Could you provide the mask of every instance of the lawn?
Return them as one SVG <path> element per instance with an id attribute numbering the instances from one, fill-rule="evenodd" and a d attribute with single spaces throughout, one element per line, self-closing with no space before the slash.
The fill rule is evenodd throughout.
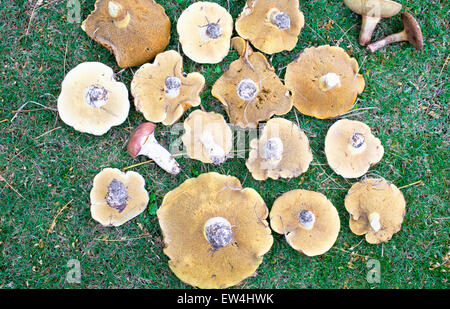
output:
<path id="1" fill-rule="evenodd" d="M 294 108 L 283 117 L 295 122 L 307 133 L 313 153 L 313 162 L 306 173 L 293 179 L 255 181 L 246 168 L 244 155 L 228 159 L 223 165 L 215 166 L 183 157 L 177 158 L 184 171 L 174 178 L 152 163 L 130 168 L 144 176 L 151 199 L 147 211 L 118 228 L 104 228 L 91 218 L 89 194 L 94 176 L 105 167 L 123 168 L 148 160 L 144 157 L 132 158 L 127 154 L 126 147 L 131 130 L 145 120 L 132 106 L 127 121 L 100 137 L 77 132 L 60 120 L 55 107 L 61 83 L 68 70 L 85 61 L 99 61 L 113 68 L 119 80 L 129 86 L 136 68 L 121 70 L 110 52 L 92 40 L 82 31 L 78 22 L 70 22 L 66 1 L 18 1 L 2 0 L 0 6 L 0 40 L 1 83 L 0 128 L 0 288 L 189 288 L 170 271 L 163 250 L 162 235 L 155 212 L 165 194 L 187 179 L 209 171 L 236 176 L 246 186 L 258 191 L 270 209 L 275 199 L 285 192 L 299 188 L 321 192 L 327 196 L 339 211 L 341 229 L 335 245 L 325 254 L 315 257 L 302 256 L 285 242 L 283 235 L 274 234 L 274 243 L 255 274 L 238 285 L 239 288 L 447 288 L 449 265 L 449 157 L 448 66 L 449 0 L 399 0 L 404 9 L 418 19 L 425 37 L 423 50 L 418 51 L 406 43 L 396 43 L 372 55 L 357 43 L 361 18 L 344 6 L 343 1 L 307 0 L 299 1 L 306 21 L 295 50 L 268 57 L 282 79 L 287 66 L 304 48 L 326 44 L 340 46 L 357 59 L 366 82 L 366 87 L 348 118 L 362 121 L 370 126 L 385 148 L 384 158 L 370 170 L 372 174 L 379 175 L 401 188 L 406 200 L 406 214 L 401 230 L 388 242 L 378 245 L 369 244 L 351 232 L 348 225 L 349 216 L 344 207 L 344 198 L 355 179 L 343 179 L 328 167 L 323 148 L 326 131 L 336 120 L 321 120 L 302 115 Z M 204 109 L 226 115 L 224 107 L 211 94 L 212 85 L 238 56 L 233 50 L 219 65 L 200 65 L 184 57 L 184 72 L 200 71 L 206 78 L 206 86 L 201 96 Z M 177 1 L 157 0 L 165 9 L 172 23 L 172 35 L 168 48 L 181 51 L 175 26 L 177 18 L 193 1 Z M 398 15 L 381 21 L 374 34 L 375 40 L 403 29 Z M 73 259 L 79 260 L 81 268 L 81 283 L 70 283 L 65 279 Z M 156 138 L 167 146 L 180 137 L 170 133 L 170 128 L 159 124 Z M 244 1 L 216 1 L 237 18 L 243 7 Z M 372 260 L 380 262 L 381 282 L 366 280 Z M 95 0 L 81 1 L 81 21 L 92 11 Z M 179 122 L 184 121 L 192 107 Z"/>

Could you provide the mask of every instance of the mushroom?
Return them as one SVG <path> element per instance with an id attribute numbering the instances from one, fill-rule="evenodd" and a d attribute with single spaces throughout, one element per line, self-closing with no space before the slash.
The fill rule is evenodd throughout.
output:
<path id="1" fill-rule="evenodd" d="M 185 132 L 182 137 L 182 141 L 186 148 L 187 155 L 191 158 L 199 160 L 205 163 L 222 164 L 226 159 L 233 146 L 232 136 L 232 132 L 230 128 L 227 124 L 222 115 L 214 112 L 205 112 L 200 110 L 196 110 L 190 114 L 184 123 Z"/>
<path id="2" fill-rule="evenodd" d="M 293 94 L 293 104 L 301 113 L 321 119 L 337 117 L 350 110 L 353 106 L 357 96 L 364 90 L 365 84 L 364 77 L 359 73 L 359 67 L 356 59 L 350 57 L 342 48 L 335 46 L 323 45 L 323 46 L 307 48 L 292 62 L 287 67 L 285 78 L 285 85 Z"/>
<path id="3" fill-rule="evenodd" d="M 183 60 L 181 55 L 174 50 L 170 50 L 157 55 L 154 62 L 151 64 L 147 63 L 140 67 L 135 74 L 131 83 L 131 92 L 134 98 L 134 102 L 136 109 L 142 113 L 147 121 L 156 122 L 160 122 L 167 126 L 177 122 L 187 109 L 193 106 L 197 106 L 201 104 L 200 94 L 203 89 L 205 82 L 204 76 L 196 72 L 190 73 L 186 75 L 183 71 Z"/>
<path id="4" fill-rule="evenodd" d="M 404 30 L 398 33 L 392 34 L 379 41 L 370 44 L 366 47 L 372 53 L 385 46 L 394 42 L 407 41 L 412 45 L 418 50 L 421 50 L 423 47 L 423 37 L 422 32 L 420 26 L 414 17 L 410 14 L 404 11 L 401 15 L 402 21 L 404 26 Z"/>
<path id="5" fill-rule="evenodd" d="M 290 121 L 282 118 L 273 118 L 267 122 L 262 131 L 260 138 L 251 140 L 249 158 L 245 164 L 255 180 L 264 180 L 268 178 L 276 179 L 280 178 L 289 178 L 296 177 L 307 171 L 312 160 L 312 153 L 309 144 L 308 138 L 302 130 L 296 125 Z"/>
<path id="6" fill-rule="evenodd" d="M 128 153 L 134 158 L 139 155 L 144 155 L 148 157 L 167 172 L 173 175 L 177 175 L 181 170 L 180 166 L 173 157 L 170 152 L 158 143 L 154 135 L 155 125 L 150 122 L 146 122 L 139 125 L 132 133 L 129 139 L 128 146 Z"/>
<path id="7" fill-rule="evenodd" d="M 354 12 L 362 16 L 362 24 L 359 39 L 359 43 L 364 46 L 370 42 L 372 35 L 375 29 L 381 18 L 388 18 L 393 16 L 397 14 L 402 9 L 402 5 L 394 1 L 388 0 L 344 0 L 345 5 Z"/>
<path id="8" fill-rule="evenodd" d="M 198 63 L 220 63 L 228 53 L 230 48 L 230 41 L 233 30 L 233 21 L 232 17 L 225 8 L 216 3 L 203 1 L 200 1 L 192 4 L 182 12 L 177 22 L 177 30 L 184 54 L 192 60 Z"/>
<path id="9" fill-rule="evenodd" d="M 328 131 L 325 140 L 325 152 L 329 166 L 338 174 L 345 178 L 356 178 L 365 174 L 371 166 L 379 162 L 384 155 L 384 149 L 379 139 L 372 134 L 370 127 L 363 123 L 363 122 L 345 119 L 341 119 L 333 124 Z"/>
<path id="10" fill-rule="evenodd" d="M 348 192 L 345 198 L 345 208 L 350 214 L 349 225 L 352 232 L 357 235 L 364 235 L 367 242 L 372 244 L 376 244 L 390 240 L 395 232 L 400 231 L 405 214 L 405 200 L 401 191 L 394 185 L 384 179 L 370 178 L 366 178 L 361 181 L 354 184 Z"/>
<path id="11" fill-rule="evenodd" d="M 337 209 L 333 205 L 322 193 L 312 191 L 297 189 L 285 193 L 276 199 L 272 207 L 270 214 L 271 229 L 280 234 L 284 234 L 286 240 L 291 247 L 303 254 L 310 256 L 315 256 L 323 254 L 331 248 L 337 239 L 340 229 L 340 221 Z"/>
<path id="12" fill-rule="evenodd" d="M 232 41 L 234 47 L 238 52 L 241 57 L 231 63 L 228 70 L 215 82 L 212 88 L 212 95 L 218 99 L 225 107 L 231 123 L 236 124 L 243 128 L 255 128 L 258 122 L 268 120 L 273 114 L 282 115 L 288 113 L 292 107 L 292 98 L 290 93 L 280 80 L 274 69 L 269 63 L 264 55 L 258 52 L 253 52 L 248 43 L 248 42 L 239 37 L 235 37 Z"/>
<path id="13" fill-rule="evenodd" d="M 235 177 L 223 175 L 214 172 L 210 172 L 187 180 L 177 188 L 166 194 L 157 214 L 165 245 L 164 253 L 169 257 L 169 267 L 179 279 L 188 284 L 201 288 L 226 288 L 237 284 L 253 274 L 262 262 L 264 254 L 269 251 L 273 243 L 273 239 L 270 228 L 267 222 L 268 210 L 262 197 L 253 188 L 242 188 L 240 181 Z"/>
<path id="14" fill-rule="evenodd" d="M 250 41 L 254 47 L 265 53 L 270 54 L 277 53 L 285 50 L 290 51 L 296 46 L 300 32 L 304 25 L 304 16 L 299 8 L 299 0 L 247 0 L 246 4 L 242 12 L 236 21 L 236 31 L 242 38 Z"/>
<path id="15" fill-rule="evenodd" d="M 139 1 L 133 0 L 97 0 L 95 4 L 95 9 L 83 22 L 81 28 L 93 39 L 105 47 L 113 52 L 118 64 L 121 68 L 137 66 L 147 62 L 165 49 L 169 42 L 171 25 L 168 17 L 165 13 L 164 8 L 153 0 L 143 0 Z"/>
<path id="16" fill-rule="evenodd" d="M 142 213 L 147 206 L 149 199 L 148 193 L 145 188 L 145 181 L 143 177 L 136 172 L 130 171 L 124 173 L 118 169 L 114 168 L 105 168 L 93 178 L 93 186 L 90 192 L 90 199 L 91 205 L 90 207 L 92 218 L 104 226 L 119 226 L 132 219 Z"/>
<path id="17" fill-rule="evenodd" d="M 72 127 L 78 131 L 96 135 L 103 135 L 113 126 L 117 126 L 123 123 L 128 116 L 130 105 L 128 97 L 128 90 L 124 84 L 115 80 L 114 73 L 112 69 L 102 63 L 96 62 L 84 62 L 69 71 L 62 82 L 61 92 L 58 98 L 57 106 L 59 114 L 63 122 Z"/>

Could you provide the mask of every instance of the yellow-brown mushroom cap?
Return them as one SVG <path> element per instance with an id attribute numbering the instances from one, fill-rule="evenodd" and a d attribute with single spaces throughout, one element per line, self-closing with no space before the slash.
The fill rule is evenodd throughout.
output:
<path id="1" fill-rule="evenodd" d="M 340 228 L 340 221 L 337 209 L 333 205 L 323 194 L 312 191 L 298 189 L 285 193 L 275 200 L 270 213 L 270 218 L 271 228 L 276 232 L 280 234 L 284 234 L 289 245 L 298 251 L 308 256 L 314 256 L 323 254 L 331 248 L 337 239 Z M 312 226 L 305 227 L 298 218 L 302 212 L 309 212 L 313 214 Z"/>
<path id="2" fill-rule="evenodd" d="M 155 122 L 161 122 L 165 125 L 170 125 L 178 121 L 187 109 L 193 106 L 197 106 L 201 104 L 200 94 L 203 89 L 205 82 L 205 78 L 199 73 L 195 72 L 187 74 L 183 74 L 183 60 L 181 55 L 173 49 L 165 52 L 158 54 L 152 64 L 148 63 L 140 67 L 136 72 L 131 83 L 131 92 L 134 98 L 134 103 L 137 110 L 141 112 L 148 121 Z M 171 78 L 174 80 L 174 85 L 169 84 Z"/>
<path id="3" fill-rule="evenodd" d="M 92 218 L 104 226 L 119 226 L 132 219 L 142 213 L 147 206 L 149 199 L 148 193 L 145 189 L 145 180 L 141 175 L 135 172 L 131 171 L 124 173 L 118 169 L 112 168 L 106 168 L 94 177 L 93 184 L 90 194 L 91 207 L 90 207 Z M 119 207 L 111 206 L 108 199 L 112 190 L 110 186 L 114 180 L 121 183 L 122 188 L 126 188 L 126 204 Z"/>
<path id="4" fill-rule="evenodd" d="M 393 16 L 397 14 L 401 9 L 402 5 L 394 1 L 386 0 L 344 0 L 346 6 L 356 13 L 363 16 L 377 17 L 384 18 L 388 18 Z"/>
<path id="5" fill-rule="evenodd" d="M 268 178 L 276 179 L 280 178 L 289 178 L 296 177 L 307 171 L 311 162 L 313 157 L 308 138 L 304 132 L 297 125 L 290 121 L 282 118 L 273 118 L 267 122 L 263 129 L 262 133 L 259 139 L 254 139 L 250 141 L 250 152 L 246 165 L 255 180 L 264 180 Z M 269 140 L 275 139 L 274 138 L 281 140 L 281 147 L 282 151 L 280 159 L 276 160 L 264 157 L 264 150 Z"/>
<path id="6" fill-rule="evenodd" d="M 357 235 L 365 235 L 366 241 L 372 244 L 376 244 L 390 240 L 395 232 L 400 231 L 405 214 L 405 208 L 406 204 L 402 192 L 394 185 L 383 179 L 367 178 L 354 184 L 350 189 L 345 198 L 345 208 L 351 214 L 349 222 L 351 231 Z M 374 214 L 378 215 L 379 230 L 376 232 L 371 224 L 370 219 Z"/>
<path id="7" fill-rule="evenodd" d="M 276 53 L 287 50 L 290 51 L 296 46 L 300 32 L 304 25 L 304 16 L 299 8 L 299 0 L 248 0 L 242 12 L 236 21 L 236 30 L 239 36 L 250 41 L 254 47 L 268 54 Z M 286 25 L 281 25 L 277 26 L 273 19 L 276 14 L 282 14 Z"/>
<path id="8" fill-rule="evenodd" d="M 323 45 L 323 46 L 307 48 L 301 53 L 297 59 L 290 63 L 287 67 L 285 78 L 286 87 L 292 92 L 293 96 L 294 105 L 301 113 L 321 119 L 332 118 L 341 115 L 350 110 L 353 106 L 357 96 L 364 90 L 365 82 L 363 76 L 358 73 L 359 67 L 356 59 L 352 58 L 346 53 L 344 49 L 335 46 Z M 322 82 L 328 76 L 334 76 L 335 80 L 338 84 L 330 88 L 325 87 Z"/>
<path id="9" fill-rule="evenodd" d="M 180 280 L 193 286 L 204 288 L 226 288 L 237 284 L 254 273 L 263 260 L 263 255 L 270 250 L 273 240 L 270 229 L 267 222 L 268 210 L 260 195 L 252 188 L 242 188 L 240 181 L 234 177 L 211 172 L 187 180 L 177 188 L 167 193 L 157 214 L 166 246 L 163 252 L 170 258 L 169 265 L 171 269 Z M 205 236 L 204 229 L 205 224 L 210 218 L 220 217 L 225 219 L 232 225 L 233 241 L 215 252 Z"/>
<path id="10" fill-rule="evenodd" d="M 384 155 L 384 149 L 379 139 L 372 134 L 369 126 L 359 121 L 349 120 L 345 118 L 334 123 L 328 130 L 325 140 L 325 152 L 329 166 L 338 174 L 346 178 L 356 178 L 365 174 L 371 166 L 379 162 Z"/>

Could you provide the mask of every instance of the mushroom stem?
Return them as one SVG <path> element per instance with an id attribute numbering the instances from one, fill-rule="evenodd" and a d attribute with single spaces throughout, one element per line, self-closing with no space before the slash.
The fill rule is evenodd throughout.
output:
<path id="1" fill-rule="evenodd" d="M 119 3 L 115 1 L 109 1 L 108 4 L 108 12 L 110 16 L 114 19 L 114 23 L 116 27 L 120 28 L 124 28 L 128 25 L 130 20 L 130 16 L 126 9 Z"/>
<path id="2" fill-rule="evenodd" d="M 377 232 L 381 229 L 381 225 L 379 219 L 380 221 L 380 217 L 378 213 L 372 213 L 369 215 L 369 219 L 370 225 L 375 232 Z"/>
<path id="3" fill-rule="evenodd" d="M 308 210 L 301 210 L 298 216 L 299 223 L 306 229 L 311 229 L 314 225 L 315 221 L 315 217 L 314 213 Z"/>
<path id="4" fill-rule="evenodd" d="M 332 89 L 336 87 L 341 87 L 340 78 L 336 73 L 328 73 L 319 78 L 319 88 L 323 91 L 327 91 Z"/>
<path id="5" fill-rule="evenodd" d="M 141 147 L 139 155 L 145 155 L 151 159 L 159 166 L 169 173 L 175 175 L 177 174 L 182 170 L 177 162 L 173 157 L 170 152 L 160 145 L 155 138 L 153 133 L 152 133 Z"/>
<path id="6" fill-rule="evenodd" d="M 362 16 L 362 25 L 361 27 L 359 39 L 359 43 L 364 46 L 368 44 L 370 41 L 374 31 L 381 18 L 380 17 Z"/>
<path id="7" fill-rule="evenodd" d="M 276 138 L 271 138 L 266 141 L 262 150 L 262 158 L 268 161 L 272 161 L 273 163 L 277 163 L 281 161 L 282 157 L 283 149 L 283 143 L 280 138 L 274 137 Z"/>
<path id="8" fill-rule="evenodd" d="M 224 150 L 215 142 L 211 133 L 207 132 L 205 132 L 200 138 L 200 140 L 204 147 L 206 148 L 211 159 L 213 164 L 222 164 L 225 160 L 226 158 Z"/>
<path id="9" fill-rule="evenodd" d="M 394 42 L 397 42 L 404 41 L 408 40 L 407 35 L 405 30 L 403 31 L 398 33 L 392 34 L 376 42 L 372 43 L 367 46 L 367 49 L 372 53 L 385 46 Z"/>
<path id="10" fill-rule="evenodd" d="M 228 220 L 222 217 L 213 217 L 208 220 L 205 224 L 204 229 L 204 234 L 207 240 L 214 250 L 217 250 L 226 246 L 231 243 L 233 238 L 233 234 L 231 225 Z"/>
<path id="11" fill-rule="evenodd" d="M 290 18 L 288 14 L 277 9 L 272 9 L 269 13 L 269 19 L 271 23 L 281 30 L 291 29 L 290 28 Z"/>

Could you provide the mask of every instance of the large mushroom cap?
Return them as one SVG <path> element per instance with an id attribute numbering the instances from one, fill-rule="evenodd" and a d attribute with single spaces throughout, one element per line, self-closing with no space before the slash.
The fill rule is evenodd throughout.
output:
<path id="1" fill-rule="evenodd" d="M 135 172 L 131 171 L 124 173 L 118 169 L 112 168 L 106 168 L 94 177 L 93 187 L 90 193 L 91 207 L 91 212 L 92 218 L 104 226 L 119 226 L 132 219 L 142 213 L 147 206 L 149 199 L 148 193 L 145 189 L 145 180 L 141 175 Z"/>
<path id="2" fill-rule="evenodd" d="M 68 72 L 62 83 L 61 92 L 59 96 L 57 105 L 59 114 L 64 123 L 79 131 L 96 135 L 103 135 L 113 126 L 121 125 L 128 116 L 130 105 L 128 98 L 128 90 L 124 84 L 115 80 L 113 70 L 104 64 L 97 62 L 86 62 L 80 64 Z"/>
<path id="3" fill-rule="evenodd" d="M 304 16 L 299 7 L 299 0 L 293 0 L 289 1 L 283 0 L 248 0 L 241 14 L 236 21 L 236 31 L 241 37 L 250 41 L 254 47 L 268 54 L 277 53 L 286 50 L 290 51 L 296 46 L 300 32 L 304 25 Z"/>
<path id="4" fill-rule="evenodd" d="M 345 198 L 345 208 L 351 214 L 349 222 L 351 231 L 357 235 L 365 235 L 366 241 L 372 244 L 376 244 L 390 240 L 395 232 L 400 231 L 405 214 L 405 200 L 401 191 L 394 185 L 383 179 L 367 178 L 354 184 L 350 189 Z"/>
<path id="5" fill-rule="evenodd" d="M 321 119 L 332 118 L 343 114 L 352 108 L 357 96 L 364 90 L 365 82 L 363 76 L 359 73 L 359 67 L 356 59 L 352 58 L 346 53 L 344 49 L 335 46 L 323 45 L 323 46 L 307 48 L 301 53 L 299 57 L 288 65 L 285 76 L 285 83 L 287 87 L 293 94 L 294 105 L 301 113 Z"/>
<path id="6" fill-rule="evenodd" d="M 268 178 L 276 179 L 280 178 L 289 178 L 296 177 L 307 171 L 312 160 L 312 154 L 306 134 L 296 125 L 292 122 L 282 118 L 273 118 L 267 122 L 259 139 L 254 139 L 250 141 L 250 152 L 246 165 L 255 180 L 264 180 Z"/>
<path id="7" fill-rule="evenodd" d="M 98 0 L 95 4 L 95 9 L 86 19 L 82 24 L 82 29 L 93 39 L 112 51 L 116 58 L 118 65 L 123 68 L 140 65 L 152 59 L 159 53 L 163 51 L 169 43 L 171 26 L 170 21 L 165 12 L 164 8 L 153 0 Z"/>
<path id="8" fill-rule="evenodd" d="M 385 18 L 391 17 L 397 14 L 402 9 L 402 5 L 394 1 L 386 0 L 344 0 L 345 5 L 354 12 L 360 15 L 365 16 Z"/>
<path id="9" fill-rule="evenodd" d="M 407 40 L 418 50 L 422 49 L 423 45 L 423 36 L 420 25 L 418 23 L 414 17 L 410 14 L 406 12 L 402 12 L 401 15 L 402 21 L 404 25 L 404 31 L 406 32 Z"/>
<path id="10" fill-rule="evenodd" d="M 197 106 L 201 103 L 200 94 L 203 89 L 205 82 L 204 76 L 199 73 L 195 72 L 187 74 L 183 73 L 183 61 L 181 55 L 174 50 L 170 50 L 157 55 L 154 62 L 145 64 L 138 69 L 133 78 L 131 85 L 131 91 L 134 98 L 134 103 L 137 110 L 143 113 L 146 120 L 153 122 L 161 122 L 165 125 L 170 125 L 178 121 L 187 109 L 193 106 Z"/>
<path id="11" fill-rule="evenodd" d="M 203 288 L 224 288 L 235 285 L 254 273 L 263 260 L 263 255 L 270 250 L 273 240 L 270 229 L 267 222 L 268 210 L 260 195 L 252 188 L 242 188 L 240 181 L 234 177 L 211 172 L 187 180 L 177 188 L 167 193 L 157 214 L 166 246 L 163 252 L 170 258 L 169 265 L 171 269 L 179 279 L 191 285 Z M 217 236 L 223 235 L 214 241 L 208 228 L 210 223 L 216 223 Z"/>
<path id="12" fill-rule="evenodd" d="M 334 123 L 328 130 L 325 140 L 325 152 L 328 163 L 333 170 L 338 174 L 346 178 L 356 178 L 365 174 L 371 166 L 380 161 L 384 153 L 384 149 L 379 139 L 372 134 L 369 126 L 359 121 L 349 120 L 345 118 Z"/>
<path id="13" fill-rule="evenodd" d="M 331 202 L 321 193 L 305 190 L 298 189 L 285 193 L 274 201 L 270 214 L 271 229 L 280 234 L 284 234 L 289 245 L 298 251 L 308 256 L 313 256 L 320 255 L 328 251 L 333 245 L 337 239 L 340 228 L 340 221 L 338 212 Z"/>

